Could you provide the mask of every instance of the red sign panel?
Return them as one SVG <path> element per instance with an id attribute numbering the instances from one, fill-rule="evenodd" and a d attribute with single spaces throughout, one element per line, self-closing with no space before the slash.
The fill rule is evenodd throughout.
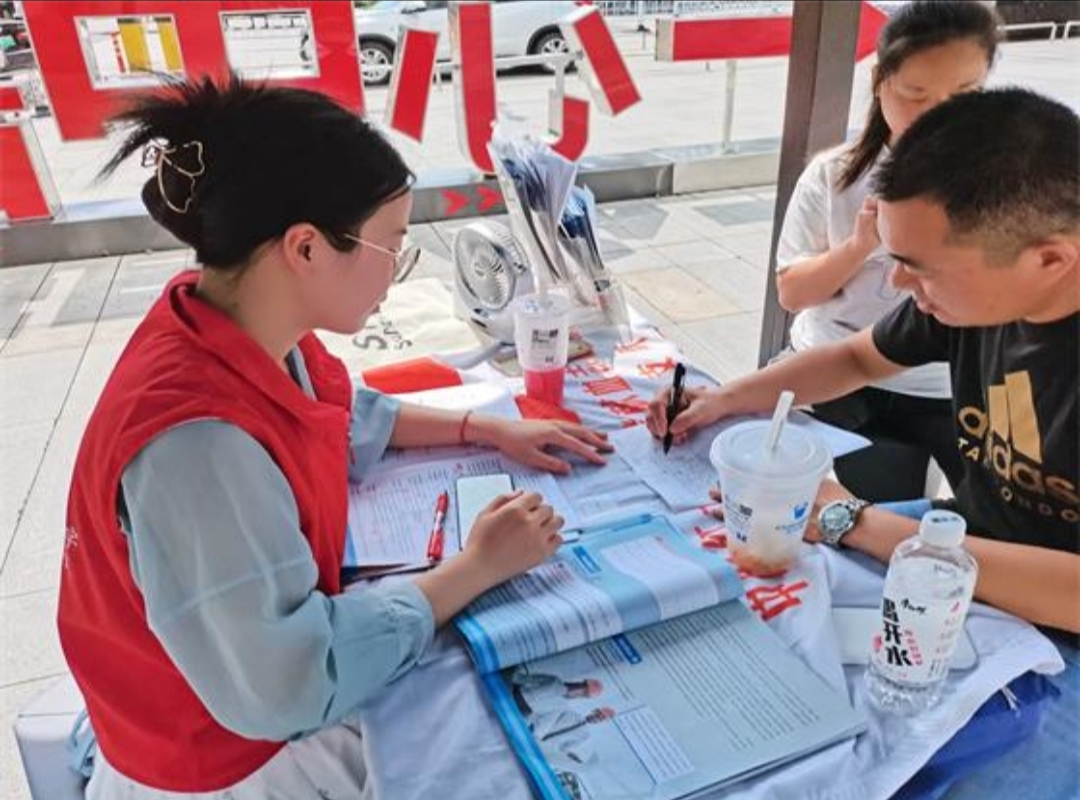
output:
<path id="1" fill-rule="evenodd" d="M 673 19 L 660 21 L 657 37 L 657 59 L 665 61 L 721 60 L 789 55 L 793 19 L 789 15 L 757 18 Z M 868 2 L 862 2 L 856 53 L 856 61 L 874 52 L 879 34 L 888 19 L 886 15 Z"/>
<path id="2" fill-rule="evenodd" d="M 438 33 L 408 28 L 404 34 L 397 54 L 386 114 L 387 123 L 396 130 L 419 142 L 422 138 L 436 58 Z"/>
<path id="3" fill-rule="evenodd" d="M 212 2 L 187 3 L 158 1 L 140 2 L 65 0 L 54 2 L 26 0 L 23 9 L 55 118 L 63 140 L 92 139 L 105 135 L 104 122 L 117 110 L 120 101 L 133 91 L 129 88 L 104 88 L 93 83 L 85 40 L 80 38 L 79 19 L 113 17 L 121 20 L 121 31 L 116 40 L 116 56 L 123 67 L 126 56 L 122 48 L 134 15 L 168 17 L 184 75 L 222 75 L 228 63 L 222 15 L 231 12 L 266 12 L 269 4 L 273 11 L 302 10 L 309 12 L 314 41 L 309 54 L 315 61 L 314 77 L 272 79 L 272 82 L 323 92 L 352 110 L 363 111 L 363 93 L 360 79 L 352 4 L 348 2 Z"/>
<path id="4" fill-rule="evenodd" d="M 582 50 L 585 56 L 585 62 L 582 66 L 583 76 L 602 112 L 610 116 L 616 116 L 638 102 L 641 98 L 631 75 L 599 10 L 593 6 L 574 12 L 562 26 L 569 42 Z"/>

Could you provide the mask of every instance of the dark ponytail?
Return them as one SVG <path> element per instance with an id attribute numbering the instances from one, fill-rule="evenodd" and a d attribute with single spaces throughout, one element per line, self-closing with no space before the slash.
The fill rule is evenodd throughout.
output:
<path id="1" fill-rule="evenodd" d="M 873 97 L 865 125 L 859 137 L 848 149 L 838 181 L 838 190 L 850 188 L 874 163 L 889 140 L 891 133 L 882 111 L 879 94 L 881 86 L 887 78 L 896 73 L 910 56 L 955 40 L 973 39 L 984 49 L 988 64 L 993 64 L 1000 38 L 997 27 L 1000 20 L 994 11 L 982 3 L 971 0 L 917 0 L 900 8 L 890 19 L 880 34 L 877 46 L 878 61 L 873 70 L 872 87 Z"/>
<path id="2" fill-rule="evenodd" d="M 229 75 L 219 80 L 211 77 L 167 82 L 159 89 L 139 96 L 113 120 L 133 129 L 98 176 L 107 177 L 126 159 L 142 148 L 146 165 L 155 168 L 142 190 L 142 199 L 152 218 L 194 249 L 200 264 L 221 269 L 241 269 L 260 245 L 280 237 L 293 223 L 308 222 L 319 228 L 335 248 L 346 252 L 356 246 L 343 234 L 352 233 L 383 204 L 409 189 L 414 177 L 392 145 L 363 119 L 320 93 L 254 83 Z"/>

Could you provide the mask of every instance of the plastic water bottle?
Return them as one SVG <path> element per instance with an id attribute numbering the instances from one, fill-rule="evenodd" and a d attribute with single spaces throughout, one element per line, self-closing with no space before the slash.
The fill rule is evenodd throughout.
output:
<path id="1" fill-rule="evenodd" d="M 946 511 L 930 511 L 922 518 L 918 535 L 904 541 L 895 550 L 889 565 L 882 601 L 882 627 L 874 636 L 870 661 L 866 674 L 866 687 L 870 698 L 879 709 L 902 715 L 913 715 L 937 703 L 972 598 L 977 576 L 977 564 L 963 546 L 967 523 L 960 515 Z"/>

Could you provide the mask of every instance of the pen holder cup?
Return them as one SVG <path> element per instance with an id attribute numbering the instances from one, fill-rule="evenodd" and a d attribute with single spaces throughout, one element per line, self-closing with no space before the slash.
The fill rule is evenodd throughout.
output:
<path id="1" fill-rule="evenodd" d="M 569 345 L 569 322 L 570 300 L 562 295 L 550 293 L 545 296 L 530 294 L 519 297 L 513 303 L 514 328 L 518 359 L 523 371 L 526 396 L 556 406 L 563 405 L 565 375 Z"/>

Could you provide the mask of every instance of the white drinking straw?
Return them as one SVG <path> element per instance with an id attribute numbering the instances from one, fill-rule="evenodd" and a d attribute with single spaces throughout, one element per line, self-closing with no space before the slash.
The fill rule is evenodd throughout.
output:
<path id="1" fill-rule="evenodd" d="M 772 418 L 771 425 L 766 442 L 766 452 L 771 454 L 775 451 L 783 428 L 794 400 L 794 392 L 789 390 L 783 390 L 779 396 Z"/>

